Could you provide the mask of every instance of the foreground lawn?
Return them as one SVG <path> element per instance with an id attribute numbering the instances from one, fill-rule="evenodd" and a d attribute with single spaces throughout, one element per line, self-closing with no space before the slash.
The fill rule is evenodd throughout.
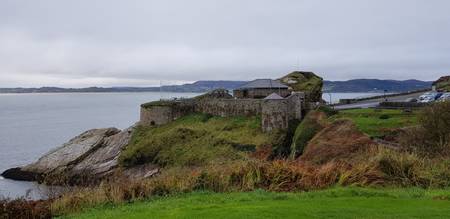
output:
<path id="1" fill-rule="evenodd" d="M 162 198 L 118 206 L 106 206 L 88 210 L 80 214 L 72 215 L 66 218 L 191 218 L 397 218 L 450 218 L 450 190 L 397 189 L 372 189 L 350 188 L 338 188 L 321 191 L 298 193 L 273 193 L 262 191 L 243 193 L 227 193 L 223 194 L 202 192 L 186 194 L 173 197 Z"/>
<path id="2" fill-rule="evenodd" d="M 415 125 L 417 124 L 417 117 L 418 111 L 414 111 L 411 113 L 406 113 L 401 110 L 387 109 L 382 109 L 377 110 L 373 109 L 352 109 L 350 110 L 343 110 L 338 112 L 340 113 L 330 118 L 332 119 L 345 118 L 351 119 L 357 126 L 361 131 L 371 136 L 376 137 L 382 136 L 387 130 L 398 128 Z"/>

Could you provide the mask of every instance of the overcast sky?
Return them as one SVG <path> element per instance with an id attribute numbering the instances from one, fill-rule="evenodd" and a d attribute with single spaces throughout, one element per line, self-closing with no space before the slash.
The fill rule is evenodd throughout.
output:
<path id="1" fill-rule="evenodd" d="M 47 86 L 77 87 L 94 86 L 147 86 L 158 85 L 160 80 L 165 84 L 175 84 L 199 80 L 248 80 L 256 78 L 276 78 L 296 69 L 314 71 L 328 80 L 343 80 L 359 78 L 408 79 L 436 80 L 441 75 L 450 74 L 450 0 L 274 0 L 270 1 L 256 0 L 177 0 L 121 0 L 0 0 L 0 87 L 22 86 L 26 87 Z"/>

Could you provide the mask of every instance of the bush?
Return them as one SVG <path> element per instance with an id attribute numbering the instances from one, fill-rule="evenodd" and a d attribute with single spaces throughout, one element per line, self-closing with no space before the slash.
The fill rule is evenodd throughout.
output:
<path id="1" fill-rule="evenodd" d="M 444 102 L 442 103 L 436 103 L 423 109 L 419 116 L 419 126 L 417 127 L 407 129 L 399 138 L 400 143 L 409 150 L 422 154 L 434 156 L 446 156 L 450 155 L 450 102 Z"/>
<path id="2" fill-rule="evenodd" d="M 323 112 L 324 113 L 329 117 L 333 116 L 339 113 L 340 112 L 328 106 L 321 106 L 319 107 L 318 107 L 317 111 Z"/>
<path id="3" fill-rule="evenodd" d="M 443 102 L 441 103 L 436 103 L 429 107 L 425 108 L 419 117 L 419 121 L 424 130 L 426 130 L 425 137 L 425 144 L 436 147 L 438 150 L 450 146 L 450 102 Z"/>
<path id="4" fill-rule="evenodd" d="M 380 116 L 379 119 L 385 120 L 390 118 L 390 115 L 386 114 L 384 114 Z"/>

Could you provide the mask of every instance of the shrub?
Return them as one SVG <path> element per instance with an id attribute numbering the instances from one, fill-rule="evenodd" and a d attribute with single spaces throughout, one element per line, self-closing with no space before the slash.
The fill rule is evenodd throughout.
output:
<path id="1" fill-rule="evenodd" d="M 445 102 L 441 103 L 436 103 L 423 109 L 419 116 L 419 126 L 407 129 L 399 138 L 400 143 L 409 150 L 422 154 L 434 156 L 448 156 L 450 147 L 450 102 Z"/>
<path id="2" fill-rule="evenodd" d="M 379 119 L 385 120 L 390 118 L 390 115 L 386 114 L 384 114 L 380 116 Z"/>
<path id="3" fill-rule="evenodd" d="M 426 144 L 439 150 L 449 146 L 450 144 L 450 102 L 444 102 L 440 103 L 436 103 L 429 107 L 425 108 L 419 117 L 419 121 L 421 126 L 425 131 L 425 142 Z"/>
<path id="4" fill-rule="evenodd" d="M 339 113 L 340 112 L 328 106 L 323 106 L 323 105 L 319 107 L 318 107 L 317 111 L 323 112 L 324 113 L 329 117 L 333 116 Z"/>

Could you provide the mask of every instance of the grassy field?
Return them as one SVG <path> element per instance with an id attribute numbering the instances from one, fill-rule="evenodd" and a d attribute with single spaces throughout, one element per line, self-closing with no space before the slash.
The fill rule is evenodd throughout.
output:
<path id="1" fill-rule="evenodd" d="M 82 213 L 68 216 L 64 218 L 169 218 L 397 218 L 450 218 L 450 190 L 426 190 L 414 188 L 406 189 L 380 189 L 346 188 L 334 188 L 322 191 L 298 193 L 273 193 L 262 191 L 243 193 L 227 193 L 221 194 L 217 193 L 199 192 L 170 197 L 160 198 L 118 206 L 105 206 L 88 210 Z"/>
<path id="2" fill-rule="evenodd" d="M 414 111 L 411 113 L 406 113 L 401 110 L 387 109 L 380 110 L 370 109 L 354 109 L 350 110 L 345 110 L 341 111 L 336 115 L 329 119 L 333 120 L 341 118 L 346 118 L 350 119 L 355 122 L 355 123 L 360 130 L 366 133 L 371 136 L 376 137 L 382 136 L 384 133 L 390 129 L 398 128 L 415 125 L 417 124 L 417 116 L 418 112 Z"/>

